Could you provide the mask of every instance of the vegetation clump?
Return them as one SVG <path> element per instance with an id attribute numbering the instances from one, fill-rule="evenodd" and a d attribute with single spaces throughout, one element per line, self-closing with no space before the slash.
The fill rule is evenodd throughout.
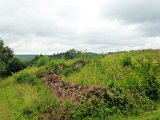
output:
<path id="1" fill-rule="evenodd" d="M 123 59 L 123 67 L 125 67 L 133 64 L 131 62 L 131 57 L 128 55 L 129 56 L 125 56 Z"/>
<path id="2" fill-rule="evenodd" d="M 36 84 L 36 78 L 31 75 L 26 71 L 23 71 L 19 72 L 19 73 L 15 75 L 15 79 L 17 83 L 28 83 L 34 85 Z"/>

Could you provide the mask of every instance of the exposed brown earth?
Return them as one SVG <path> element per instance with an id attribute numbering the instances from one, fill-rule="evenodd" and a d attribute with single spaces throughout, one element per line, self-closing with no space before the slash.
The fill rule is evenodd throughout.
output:
<path id="1" fill-rule="evenodd" d="M 57 75 L 53 73 L 50 73 L 48 74 L 43 78 L 44 82 L 48 87 L 52 93 L 52 94 L 57 96 L 59 98 L 65 99 L 69 99 L 73 101 L 79 101 L 82 97 L 86 96 L 84 97 L 90 97 L 94 95 L 94 96 L 99 97 L 103 97 L 103 96 L 108 90 L 111 91 L 111 90 L 99 87 L 95 87 L 83 85 L 75 84 L 71 83 L 61 80 L 61 78 Z"/>

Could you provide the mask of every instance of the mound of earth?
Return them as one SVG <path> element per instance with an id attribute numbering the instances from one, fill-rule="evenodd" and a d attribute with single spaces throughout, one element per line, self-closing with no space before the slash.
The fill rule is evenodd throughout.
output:
<path id="1" fill-rule="evenodd" d="M 94 96 L 99 97 L 104 97 L 105 94 L 106 96 L 107 91 L 113 92 L 112 91 L 111 89 L 107 89 L 99 87 L 95 87 L 83 85 L 75 84 L 67 82 L 63 80 L 61 80 L 61 79 L 58 75 L 51 73 L 50 73 L 46 75 L 45 76 L 43 79 L 44 82 L 48 87 L 52 93 L 54 95 L 60 98 L 67 99 L 69 99 L 73 101 L 79 101 L 81 98 L 86 97 L 88 97 L 86 98 Z"/>

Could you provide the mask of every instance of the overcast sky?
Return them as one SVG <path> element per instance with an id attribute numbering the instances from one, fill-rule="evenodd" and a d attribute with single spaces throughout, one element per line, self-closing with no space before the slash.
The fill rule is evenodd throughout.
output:
<path id="1" fill-rule="evenodd" d="M 137 49 L 156 48 L 160 48 L 160 0 L 0 0 L 0 38 L 4 40 L 5 44 L 9 46 L 14 50 L 16 54 L 50 54 L 54 53 L 61 52 L 74 48 L 78 50 L 84 50 L 101 53 L 103 52 L 125 50 Z"/>

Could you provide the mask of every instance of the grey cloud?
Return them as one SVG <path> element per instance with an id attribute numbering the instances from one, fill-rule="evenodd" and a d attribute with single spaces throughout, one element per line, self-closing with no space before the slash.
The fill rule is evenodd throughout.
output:
<path id="1" fill-rule="evenodd" d="M 146 0 L 136 1 L 138 0 L 125 0 L 121 1 L 113 0 L 108 0 L 110 4 L 105 8 L 103 4 L 101 7 L 94 7 L 94 6 L 90 8 L 92 0 L 86 4 L 86 0 L 77 1 L 77 3 L 73 0 L 69 0 L 66 4 L 64 0 L 33 0 L 9 0 L 11 1 L 4 0 L 0 0 L 0 37 L 4 40 L 7 45 L 10 45 L 14 49 L 16 53 L 50 53 L 64 51 L 73 48 L 77 49 L 82 50 L 88 49 L 90 51 L 99 52 L 122 50 L 126 49 L 145 48 L 146 44 L 150 43 L 151 39 L 147 39 L 152 37 L 152 41 L 153 40 L 160 35 L 160 13 L 159 15 L 160 7 L 159 9 L 160 2 L 157 0 L 152 1 Z M 114 23 L 113 19 L 117 19 L 117 23 Z M 132 28 L 132 24 L 136 26 L 135 28 Z M 103 9 L 103 15 L 101 9 Z M 104 0 L 96 2 L 101 2 Z"/>
<path id="2" fill-rule="evenodd" d="M 146 22 L 139 25 L 140 26 L 136 28 L 139 30 L 144 31 L 145 36 L 148 37 L 146 36 L 150 37 L 154 36 L 157 37 L 155 36 L 160 36 L 160 21 L 158 22 Z"/>
<path id="3" fill-rule="evenodd" d="M 158 0 L 142 0 L 138 1 L 134 0 L 125 0 L 121 1 L 113 0 L 104 10 L 104 16 L 111 19 L 116 19 L 120 21 L 121 23 L 126 24 L 134 24 L 138 26 L 136 29 L 137 30 L 139 30 L 144 33 L 144 36 L 159 36 L 160 34 L 160 11 L 160 1 Z"/>
<path id="4" fill-rule="evenodd" d="M 143 0 L 137 1 L 139 0 L 121 0 L 123 1 L 112 0 L 110 5 L 105 8 L 105 16 L 110 17 L 112 17 L 118 19 L 123 20 L 130 23 L 135 23 L 152 22 L 159 21 L 160 19 L 160 12 L 159 14 L 160 9 L 159 4 L 160 6 L 160 1 L 158 0 Z"/>

